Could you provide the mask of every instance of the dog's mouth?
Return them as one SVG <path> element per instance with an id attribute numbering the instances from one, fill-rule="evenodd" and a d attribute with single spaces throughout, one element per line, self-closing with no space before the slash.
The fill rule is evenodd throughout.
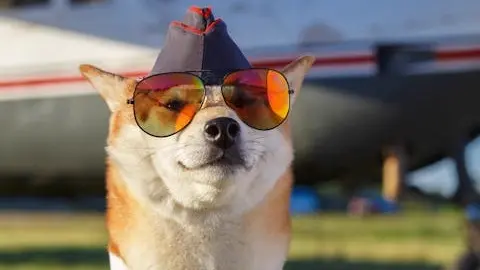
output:
<path id="1" fill-rule="evenodd" d="M 221 151 L 216 156 L 212 157 L 205 162 L 201 163 L 197 163 L 194 165 L 187 166 L 184 162 L 180 161 L 177 162 L 180 167 L 185 170 L 198 170 L 208 168 L 220 168 L 229 169 L 233 170 L 237 168 L 246 168 L 246 164 L 245 161 L 237 151 Z"/>

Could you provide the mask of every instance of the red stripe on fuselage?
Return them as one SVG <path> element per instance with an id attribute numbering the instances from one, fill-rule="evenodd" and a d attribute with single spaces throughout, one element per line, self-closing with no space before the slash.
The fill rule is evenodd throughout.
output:
<path id="1" fill-rule="evenodd" d="M 469 60 L 471 60 L 480 59 L 480 48 L 470 48 L 472 49 L 454 50 L 449 50 L 439 51 L 435 53 L 435 56 L 436 60 L 441 62 L 448 61 Z"/>
<path id="2" fill-rule="evenodd" d="M 16 87 L 37 86 L 51 84 L 74 83 L 82 82 L 86 79 L 79 75 L 77 76 L 61 76 L 51 77 L 31 78 L 0 81 L 0 91 L 3 88 L 8 88 L 8 90 L 13 90 L 12 88 Z M 361 65 L 372 64 L 376 60 L 374 55 L 366 53 L 362 54 L 352 55 L 344 55 L 329 57 L 318 57 L 314 65 L 316 67 L 338 67 L 350 65 Z M 473 48 L 469 49 L 454 49 L 438 51 L 435 54 L 435 60 L 439 62 L 466 60 L 475 60 L 480 59 L 480 48 Z M 252 64 L 257 67 L 278 68 L 285 66 L 295 59 L 291 57 L 285 58 L 265 59 L 257 60 L 253 60 Z M 149 73 L 146 71 L 132 71 L 121 73 L 123 76 L 132 77 L 139 77 L 144 76 Z"/>
<path id="3" fill-rule="evenodd" d="M 79 76 L 65 76 L 47 77 L 35 78 L 19 79 L 0 81 L 0 88 L 6 88 L 32 86 L 50 84 L 73 83 L 81 82 L 85 80 L 82 76 L 78 75 Z M 357 56 L 348 56 L 328 57 L 318 58 L 313 66 L 347 65 L 350 64 L 366 64 L 370 63 L 375 59 L 370 55 L 361 55 Z M 296 58 L 277 58 L 275 59 L 269 59 L 252 61 L 252 64 L 257 67 L 276 68 L 282 67 L 288 64 Z M 149 73 L 146 71 L 134 71 L 132 72 L 128 72 L 120 73 L 121 75 L 129 77 L 137 77 L 144 76 Z"/>

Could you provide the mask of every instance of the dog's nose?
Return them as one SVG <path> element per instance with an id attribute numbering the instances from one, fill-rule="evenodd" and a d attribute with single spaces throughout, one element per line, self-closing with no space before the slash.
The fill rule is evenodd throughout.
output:
<path id="1" fill-rule="evenodd" d="M 233 145 L 240 132 L 240 127 L 237 121 L 231 118 L 225 117 L 220 117 L 208 121 L 205 125 L 204 134 L 206 139 L 219 148 L 226 149 Z"/>

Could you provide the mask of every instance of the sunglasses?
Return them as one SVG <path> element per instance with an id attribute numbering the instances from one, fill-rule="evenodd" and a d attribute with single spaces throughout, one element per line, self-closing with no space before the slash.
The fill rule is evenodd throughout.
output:
<path id="1" fill-rule="evenodd" d="M 201 109 L 206 97 L 206 85 L 206 81 L 193 73 L 213 72 L 212 71 L 199 71 L 175 72 L 157 74 L 142 78 L 137 84 L 132 98 L 127 100 L 127 104 L 132 104 L 136 123 L 146 133 L 155 137 L 165 137 L 170 136 L 184 129 L 193 119 L 196 113 Z M 249 127 L 259 130 L 270 130 L 282 124 L 287 117 L 290 109 L 290 96 L 295 91 L 290 89 L 286 77 L 277 70 L 263 68 L 248 69 L 232 71 L 226 74 L 221 81 L 215 84 L 221 85 L 221 92 L 226 105 L 235 111 L 239 118 Z"/>

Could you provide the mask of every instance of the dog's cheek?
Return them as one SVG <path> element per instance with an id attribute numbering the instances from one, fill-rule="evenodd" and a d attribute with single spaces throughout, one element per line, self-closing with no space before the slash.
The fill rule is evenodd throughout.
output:
<path id="1" fill-rule="evenodd" d="M 271 135 L 266 138 L 266 150 L 265 148 L 266 153 L 263 159 L 265 163 L 264 166 L 269 167 L 278 168 L 279 170 L 283 170 L 283 167 L 289 165 L 293 158 L 293 150 L 288 139 L 284 137 L 280 131 L 276 131 L 271 133 Z"/>
<path id="2" fill-rule="evenodd" d="M 181 143 L 177 141 L 175 135 L 168 137 L 161 138 L 155 137 L 145 134 L 144 139 L 149 149 L 155 153 L 155 156 L 160 156 L 160 160 L 170 159 L 175 156 L 177 151 L 181 148 Z"/>

